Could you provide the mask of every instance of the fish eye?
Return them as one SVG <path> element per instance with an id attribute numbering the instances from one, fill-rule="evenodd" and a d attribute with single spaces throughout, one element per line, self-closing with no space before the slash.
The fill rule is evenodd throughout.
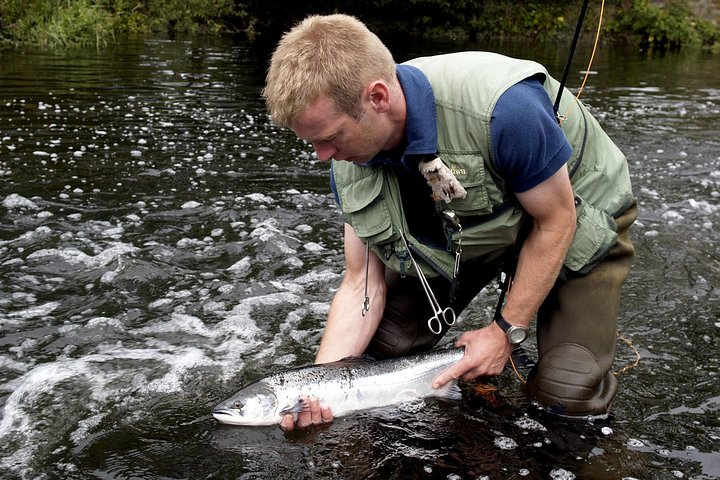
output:
<path id="1" fill-rule="evenodd" d="M 238 409 L 242 409 L 244 407 L 244 403 L 243 402 L 238 400 L 233 405 L 234 408 Z"/>

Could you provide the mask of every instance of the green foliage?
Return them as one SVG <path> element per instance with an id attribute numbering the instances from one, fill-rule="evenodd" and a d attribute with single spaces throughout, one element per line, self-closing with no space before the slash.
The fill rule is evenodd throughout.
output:
<path id="1" fill-rule="evenodd" d="M 147 35 L 155 32 L 192 33 L 244 32 L 250 37 L 273 44 L 282 33 L 308 14 L 349 13 L 362 19 L 375 31 L 386 37 L 501 38 L 520 38 L 543 41 L 572 36 L 582 1 L 542 0 L 316 0 L 310 2 L 291 0 L 0 0 L 0 45 L 33 45 L 50 48 L 94 45 L 100 47 L 112 41 L 118 33 Z M 716 20 L 695 18 L 689 0 L 609 0 L 604 23 L 606 39 L 624 39 L 654 47 L 679 48 L 683 46 L 701 45 L 720 51 L 720 28 Z M 586 31 L 595 29 L 599 2 L 592 2 L 585 26 Z"/>
<path id="2" fill-rule="evenodd" d="M 151 32 L 217 33 L 233 28 L 229 22 L 235 15 L 235 0 L 105 0 L 106 8 L 118 19 L 123 31 L 131 33 L 147 34 Z"/>
<path id="3" fill-rule="evenodd" d="M 629 8 L 619 8 L 607 23 L 607 31 L 615 36 L 634 37 L 642 44 L 651 47 L 678 49 L 682 46 L 691 46 L 704 45 L 710 47 L 717 44 L 720 28 L 717 24 L 706 20 L 699 20 L 695 18 L 688 0 L 670 0 L 664 7 L 653 3 L 649 0 L 632 0 Z"/>
<path id="4" fill-rule="evenodd" d="M 236 7 L 235 0 L 0 0 L 0 44 L 13 46 L 32 45 L 48 48 L 70 48 L 93 45 L 100 47 L 114 39 L 116 33 L 146 34 L 157 32 L 215 33 L 232 30 L 232 23 L 242 16 L 242 10 Z"/>
<path id="5" fill-rule="evenodd" d="M 5 0 L 0 5 L 0 42 L 16 45 L 32 44 L 48 48 L 88 46 L 93 45 L 98 47 L 106 45 L 108 40 L 113 37 L 114 19 L 108 12 L 91 0 Z"/>
<path id="6" fill-rule="evenodd" d="M 481 2 L 479 14 L 470 22 L 475 36 L 482 37 L 503 38 L 507 37 L 528 38 L 546 40 L 571 33 L 579 11 L 579 3 L 573 2 L 519 2 L 503 0 Z M 571 22 L 567 23 L 566 18 L 574 18 Z"/>

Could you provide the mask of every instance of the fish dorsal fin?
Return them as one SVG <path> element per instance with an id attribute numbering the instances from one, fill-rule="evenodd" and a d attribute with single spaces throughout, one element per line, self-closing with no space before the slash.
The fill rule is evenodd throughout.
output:
<path id="1" fill-rule="evenodd" d="M 340 360 L 333 362 L 328 363 L 324 365 L 328 365 L 349 366 L 376 362 L 376 358 L 366 354 L 359 356 L 351 356 L 345 357 Z"/>

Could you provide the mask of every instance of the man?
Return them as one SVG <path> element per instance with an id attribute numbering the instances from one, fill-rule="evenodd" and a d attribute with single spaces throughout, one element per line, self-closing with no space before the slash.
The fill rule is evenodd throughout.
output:
<path id="1" fill-rule="evenodd" d="M 378 358 L 406 355 L 434 347 L 469 301 L 504 268 L 514 276 L 505 302 L 489 325 L 463 333 L 455 344 L 465 348 L 465 357 L 434 379 L 435 388 L 457 378 L 471 379 L 500 373 L 509 360 L 513 346 L 523 341 L 531 321 L 537 316 L 538 361 L 528 379 L 528 394 L 552 412 L 574 416 L 606 413 L 618 385 L 610 370 L 614 357 L 620 287 L 628 274 L 634 251 L 627 231 L 637 214 L 625 158 L 581 103 L 566 92 L 559 108 L 568 118 L 554 115 L 553 104 L 559 85 L 540 64 L 485 52 L 467 52 L 420 58 L 398 65 L 382 42 L 355 18 L 346 15 L 310 16 L 284 35 L 274 52 L 263 93 L 273 120 L 312 144 L 320 161 L 332 161 L 331 184 L 344 218 L 345 275 L 331 306 L 316 362 L 323 363 L 366 353 Z M 311 399 L 309 411 L 283 420 L 282 428 L 289 429 L 332 420 L 331 408 Z"/>

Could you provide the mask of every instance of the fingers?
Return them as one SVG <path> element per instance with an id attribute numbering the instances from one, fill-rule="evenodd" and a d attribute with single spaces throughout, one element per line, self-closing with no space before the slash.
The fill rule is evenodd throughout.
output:
<path id="1" fill-rule="evenodd" d="M 306 399 L 308 408 L 297 414 L 297 419 L 294 418 L 292 414 L 285 415 L 281 421 L 280 426 L 283 431 L 290 431 L 296 429 L 302 429 L 314 424 L 329 423 L 333 421 L 333 416 L 329 407 L 321 406 L 317 398 L 311 397 Z"/>
<path id="2" fill-rule="evenodd" d="M 294 429 L 295 427 L 295 420 L 292 414 L 286 414 L 282 419 L 280 424 L 280 428 L 284 431 L 290 431 Z"/>
<path id="3" fill-rule="evenodd" d="M 464 358 L 452 365 L 442 372 L 433 380 L 432 387 L 436 389 L 441 387 L 451 381 L 458 379 L 462 375 L 468 370 L 464 364 L 465 356 Z"/>
<path id="4" fill-rule="evenodd" d="M 332 422 L 334 418 L 331 411 L 329 407 L 323 406 L 321 410 L 321 417 L 322 423 L 328 423 Z"/>
<path id="5" fill-rule="evenodd" d="M 299 413 L 296 425 L 298 429 L 299 428 L 304 428 L 310 425 L 317 423 L 321 423 L 321 408 L 319 402 L 316 398 L 308 398 L 307 401 L 309 408 L 305 411 Z"/>

